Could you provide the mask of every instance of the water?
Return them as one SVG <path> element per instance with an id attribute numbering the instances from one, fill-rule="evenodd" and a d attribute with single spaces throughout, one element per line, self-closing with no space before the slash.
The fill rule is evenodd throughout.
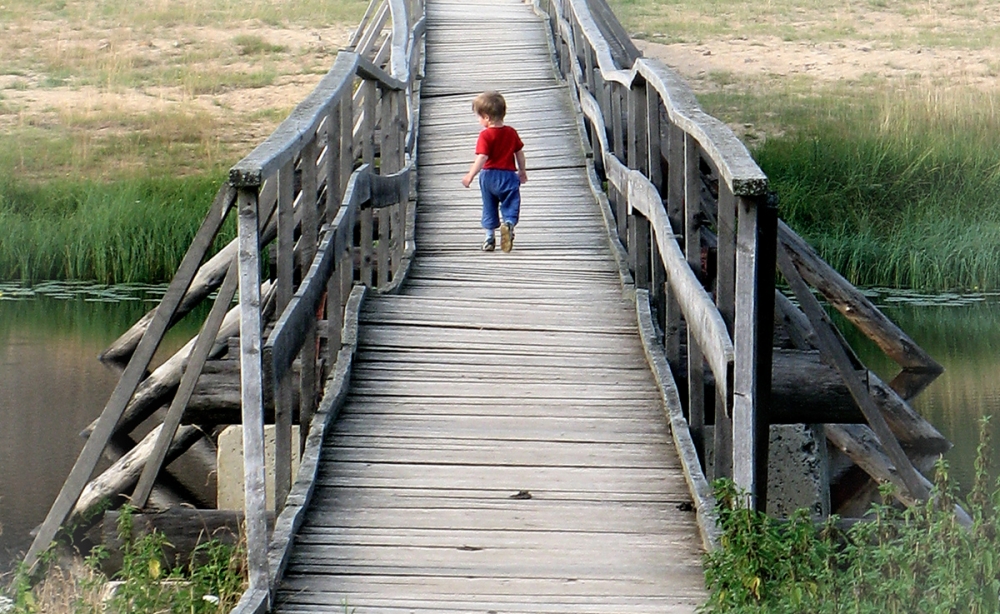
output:
<path id="1" fill-rule="evenodd" d="M 0 574 L 8 568 L 11 561 L 30 544 L 29 531 L 42 522 L 84 444 L 79 431 L 99 415 L 118 380 L 118 372 L 100 363 L 96 356 L 156 303 L 165 289 L 161 286 L 106 286 L 78 283 L 47 283 L 30 289 L 8 284 L 0 284 Z M 159 355 L 176 350 L 192 333 L 192 325 L 184 323 L 164 342 Z"/>
<path id="2" fill-rule="evenodd" d="M 963 492 L 971 487 L 974 475 L 973 464 L 979 439 L 979 422 L 982 417 L 991 415 L 995 444 L 991 456 L 994 468 L 1000 466 L 1000 336 L 1000 294 L 957 295 L 951 293 L 932 295 L 894 290 L 872 290 L 869 297 L 919 345 L 945 368 L 944 373 L 911 401 L 911 405 L 953 443 L 954 447 L 944 455 L 949 464 L 951 477 L 957 480 Z M 849 340 L 863 361 L 887 382 L 899 372 L 899 368 L 870 342 L 842 326 Z"/>

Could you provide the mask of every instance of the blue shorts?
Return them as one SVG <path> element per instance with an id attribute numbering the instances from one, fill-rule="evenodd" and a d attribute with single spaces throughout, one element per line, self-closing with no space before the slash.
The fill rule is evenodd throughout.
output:
<path id="1" fill-rule="evenodd" d="M 482 221 L 482 227 L 488 230 L 499 228 L 501 221 L 506 222 L 513 226 L 517 224 L 519 218 L 520 198 L 520 180 L 516 171 L 492 169 L 485 169 L 480 172 L 480 186 L 483 200 Z"/>

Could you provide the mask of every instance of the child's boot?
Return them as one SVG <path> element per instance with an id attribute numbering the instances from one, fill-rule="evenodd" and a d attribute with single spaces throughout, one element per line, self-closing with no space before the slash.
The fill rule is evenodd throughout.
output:
<path id="1" fill-rule="evenodd" d="M 503 252 L 508 253 L 512 250 L 514 235 L 513 226 L 508 222 L 504 222 L 501 226 L 501 248 Z"/>

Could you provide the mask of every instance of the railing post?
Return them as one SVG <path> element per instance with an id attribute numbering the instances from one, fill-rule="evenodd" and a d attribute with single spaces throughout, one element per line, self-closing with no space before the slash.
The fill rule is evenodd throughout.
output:
<path id="1" fill-rule="evenodd" d="M 277 178 L 278 182 L 277 213 L 278 218 L 276 300 L 276 313 L 281 315 L 290 302 L 294 291 L 293 285 L 294 269 L 294 232 L 295 228 L 294 209 L 294 158 L 279 169 Z M 274 387 L 275 421 L 274 431 L 275 443 L 275 459 L 274 478 L 275 510 L 281 510 L 291 486 L 291 433 L 293 392 L 290 371 L 278 381 L 271 383 Z"/>
<path id="2" fill-rule="evenodd" d="M 716 303 L 731 337 L 734 333 L 735 306 L 736 266 L 736 205 L 732 191 L 726 181 L 719 181 L 717 213 L 718 250 L 717 257 Z M 730 400 L 717 394 L 716 402 L 714 436 L 714 478 L 732 477 L 733 449 L 732 422 Z"/>
<path id="3" fill-rule="evenodd" d="M 685 148 L 685 133 L 672 122 L 667 128 L 667 146 L 668 166 L 667 187 L 667 217 L 675 234 L 683 229 Z M 665 355 L 675 374 L 680 370 L 680 307 L 673 292 L 668 285 L 666 289 L 664 337 L 664 347 Z"/>
<path id="4" fill-rule="evenodd" d="M 260 272 L 258 222 L 258 193 L 256 187 L 240 188 L 238 196 L 238 238 L 239 296 L 241 309 L 240 328 L 240 360 L 243 436 L 245 517 L 250 591 L 269 591 L 266 518 L 261 346 L 261 327 Z"/>
<path id="5" fill-rule="evenodd" d="M 650 139 L 646 124 L 646 83 L 637 79 L 628 91 L 628 125 L 627 130 L 629 167 L 644 173 L 648 173 L 648 143 Z M 630 263 L 633 271 L 636 287 L 648 290 L 650 286 L 650 223 L 644 216 L 634 213 L 629 218 L 629 235 L 628 239 Z"/>
<path id="6" fill-rule="evenodd" d="M 698 142 L 691 136 L 686 134 L 684 145 L 684 250 L 688 264 L 696 273 L 699 280 L 703 283 L 701 252 L 701 231 L 699 223 L 701 210 L 701 197 L 700 156 Z M 688 325 L 687 344 L 688 419 L 693 441 L 704 463 L 705 392 L 704 381 L 704 359 L 702 351 Z"/>
<path id="7" fill-rule="evenodd" d="M 737 197 L 737 215 L 734 343 L 735 367 L 733 390 L 733 478 L 738 487 L 748 493 L 752 508 L 766 512 L 769 427 L 767 407 L 770 391 L 772 349 L 777 218 L 775 208 L 768 203 L 765 197 Z"/>
<path id="8" fill-rule="evenodd" d="M 318 238 L 319 215 L 317 197 L 318 190 L 317 161 L 319 149 L 315 137 L 304 145 L 301 156 L 301 180 L 300 207 L 302 208 L 300 241 L 302 270 L 300 278 L 304 279 L 315 256 Z M 300 356 L 299 450 L 303 449 L 316 404 L 317 373 L 317 326 L 314 318 L 305 335 Z M 328 164 L 336 166 L 331 159 Z"/>
<path id="9" fill-rule="evenodd" d="M 662 157 L 662 149 L 660 127 L 660 103 L 659 94 L 654 87 L 647 84 L 645 88 L 646 98 L 645 104 L 646 140 L 647 149 L 646 156 L 646 172 L 647 176 L 660 195 L 665 194 L 665 185 L 663 180 L 661 163 Z M 662 332 L 666 326 L 666 274 L 656 241 L 652 240 L 651 245 L 650 293 L 655 319 Z"/>

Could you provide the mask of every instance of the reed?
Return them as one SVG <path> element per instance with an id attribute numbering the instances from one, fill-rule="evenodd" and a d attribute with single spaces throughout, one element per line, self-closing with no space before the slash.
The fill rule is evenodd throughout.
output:
<path id="1" fill-rule="evenodd" d="M 900 91 L 888 91 L 871 100 L 817 100 L 812 113 L 801 115 L 788 131 L 755 147 L 753 152 L 781 198 L 781 216 L 805 234 L 827 260 L 856 284 L 943 290 L 952 289 L 982 290 L 1000 288 L 1000 254 L 993 248 L 1000 237 L 1000 166 L 994 153 L 1000 148 L 1000 116 L 996 109 L 1000 94 L 963 88 L 944 92 L 924 87 Z"/>
<path id="2" fill-rule="evenodd" d="M 106 283 L 125 283 L 169 280 L 195 233 L 222 179 L 220 175 L 201 175 L 183 178 L 137 178 L 108 184 L 91 181 L 50 183 L 39 186 L 20 185 L 12 182 L 0 183 L 0 225 L 4 230 L 4 239 L 0 244 L 0 279 L 30 282 L 49 279 L 86 279 Z M 230 224 L 218 241 L 230 240 L 235 232 Z"/>

